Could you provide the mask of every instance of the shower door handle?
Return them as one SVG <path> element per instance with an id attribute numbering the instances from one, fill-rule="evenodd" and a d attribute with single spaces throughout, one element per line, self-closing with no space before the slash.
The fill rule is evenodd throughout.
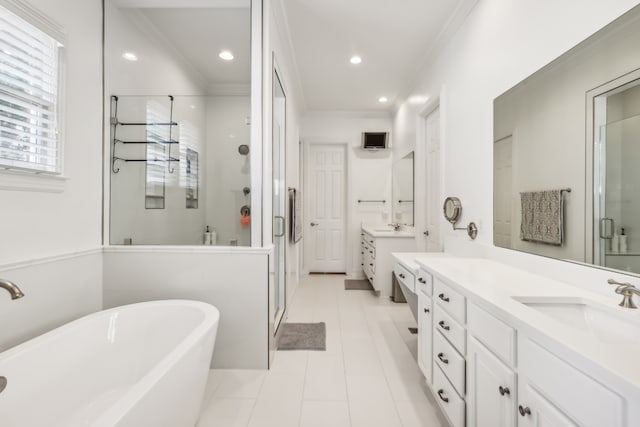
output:
<path id="1" fill-rule="evenodd" d="M 281 231 L 278 233 L 274 233 L 274 237 L 283 237 L 285 234 L 285 218 L 282 216 L 274 216 L 274 220 L 279 220 L 279 225 L 278 229 Z"/>
<path id="2" fill-rule="evenodd" d="M 612 239 L 614 233 L 615 227 L 613 218 L 606 218 L 606 217 L 600 219 L 600 223 L 599 232 L 600 238 L 605 239 Z M 610 228 L 608 229 L 606 224 L 610 224 Z"/>

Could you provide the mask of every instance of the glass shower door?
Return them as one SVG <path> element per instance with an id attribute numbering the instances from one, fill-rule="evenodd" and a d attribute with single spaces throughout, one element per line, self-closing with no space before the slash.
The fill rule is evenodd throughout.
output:
<path id="1" fill-rule="evenodd" d="M 272 155 L 273 179 L 273 239 L 275 256 L 274 263 L 275 272 L 274 279 L 274 335 L 277 330 L 286 308 L 286 207 L 286 201 L 287 193 L 285 185 L 285 175 L 286 143 L 285 134 L 286 98 L 278 76 L 274 69 L 273 90 Z"/>

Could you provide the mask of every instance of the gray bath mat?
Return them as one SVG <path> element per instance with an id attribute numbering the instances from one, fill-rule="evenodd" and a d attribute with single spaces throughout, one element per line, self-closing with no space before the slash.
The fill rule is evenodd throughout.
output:
<path id="1" fill-rule="evenodd" d="M 285 323 L 281 325 L 282 330 L 278 339 L 277 350 L 315 350 L 326 351 L 326 326 L 324 322 L 319 323 Z"/>
<path id="2" fill-rule="evenodd" d="M 365 279 L 345 279 L 345 290 L 367 290 L 374 291 L 374 289 L 369 281 Z"/>

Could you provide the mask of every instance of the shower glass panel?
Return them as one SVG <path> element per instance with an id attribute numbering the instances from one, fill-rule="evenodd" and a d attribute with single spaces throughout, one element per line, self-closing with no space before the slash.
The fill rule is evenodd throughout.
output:
<path id="1" fill-rule="evenodd" d="M 250 246 L 250 157 L 249 147 L 250 133 L 250 96 L 138 96 L 116 95 L 111 97 L 111 127 L 110 244 L 159 245 L 195 245 Z"/>
<path id="2" fill-rule="evenodd" d="M 599 265 L 640 274 L 640 170 L 637 165 L 640 164 L 640 81 L 636 80 L 596 99 L 596 113 L 605 124 L 596 127 L 596 136 L 595 165 L 597 170 L 596 197 L 594 205 L 594 216 L 597 233 L 594 233 L 594 259 Z"/>
<path id="3" fill-rule="evenodd" d="M 274 317 L 274 332 L 276 332 L 286 308 L 286 220 L 286 203 L 287 193 L 285 185 L 285 164 L 286 156 L 285 152 L 286 136 L 286 98 L 278 74 L 273 70 L 273 92 L 272 150 L 273 156 L 272 162 L 273 172 L 273 237 L 275 257 L 274 262 L 275 273 L 274 278 L 274 305 L 273 309 Z"/>

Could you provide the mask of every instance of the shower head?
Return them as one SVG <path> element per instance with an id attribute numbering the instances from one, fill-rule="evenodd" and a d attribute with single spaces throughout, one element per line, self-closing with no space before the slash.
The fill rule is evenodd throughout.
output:
<path id="1" fill-rule="evenodd" d="M 249 153 L 249 146 L 245 144 L 243 144 L 238 147 L 238 152 L 242 155 L 248 155 Z"/>

